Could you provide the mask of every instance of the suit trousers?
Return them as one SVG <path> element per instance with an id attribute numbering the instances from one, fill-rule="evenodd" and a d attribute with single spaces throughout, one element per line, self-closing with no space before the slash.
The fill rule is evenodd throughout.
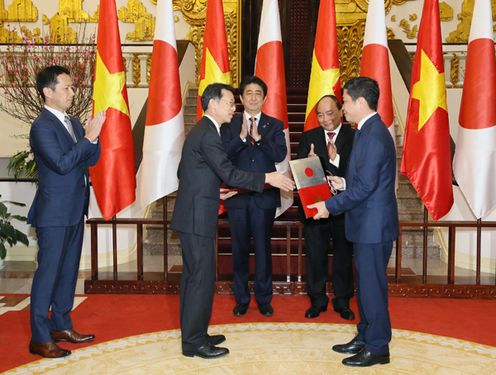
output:
<path id="1" fill-rule="evenodd" d="M 268 209 L 261 208 L 256 204 L 255 199 L 251 196 L 248 206 L 244 208 L 229 208 L 228 213 L 232 243 L 233 281 L 233 290 L 237 303 L 246 304 L 250 304 L 250 292 L 248 287 L 249 271 L 250 239 L 253 236 L 253 247 L 255 258 L 255 275 L 254 290 L 255 298 L 258 304 L 262 305 L 270 303 L 272 299 L 272 269 L 271 246 L 271 236 L 276 208 Z"/>
<path id="2" fill-rule="evenodd" d="M 360 320 L 358 324 L 358 338 L 366 343 L 366 349 L 372 353 L 379 355 L 387 353 L 389 349 L 388 345 L 391 339 L 391 326 L 388 308 L 388 292 L 387 267 L 392 251 L 392 241 L 382 243 L 368 244 L 354 243 L 355 257 L 355 262 L 358 279 L 357 297 L 360 316 Z"/>
<path id="3" fill-rule="evenodd" d="M 334 304 L 336 308 L 341 309 L 349 306 L 349 300 L 354 296 L 353 273 L 352 261 L 353 257 L 353 245 L 345 239 L 344 220 L 340 219 L 329 219 L 319 220 L 305 219 L 303 232 L 305 240 L 306 258 L 307 292 L 310 298 L 312 306 L 319 308 L 327 306 L 329 299 L 326 293 L 326 283 L 328 279 L 328 260 L 329 242 L 332 237 L 333 243 L 332 274 L 332 280 L 335 297 Z"/>
<path id="4" fill-rule="evenodd" d="M 53 341 L 50 335 L 51 331 L 72 329 L 72 323 L 70 315 L 73 305 L 82 247 L 84 221 L 82 219 L 78 225 L 63 227 L 37 227 L 36 231 L 38 239 L 39 250 L 37 255 L 38 267 L 34 275 L 31 293 L 30 316 L 32 340 L 37 343 L 47 343 Z M 50 318 L 49 313 L 50 307 L 52 311 Z"/>
<path id="5" fill-rule="evenodd" d="M 215 242 L 214 238 L 200 236 L 189 233 L 179 232 L 182 249 L 183 269 L 180 288 L 180 318 L 182 338 L 182 350 L 194 350 L 207 343 L 207 335 L 208 325 L 211 317 L 213 300 L 215 287 Z"/>

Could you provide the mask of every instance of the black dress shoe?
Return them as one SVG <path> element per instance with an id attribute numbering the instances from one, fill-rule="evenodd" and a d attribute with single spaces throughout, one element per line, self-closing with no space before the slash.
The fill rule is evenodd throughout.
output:
<path id="1" fill-rule="evenodd" d="M 228 348 L 218 347 L 208 344 L 206 344 L 196 349 L 190 350 L 183 350 L 183 355 L 188 357 L 192 357 L 197 356 L 202 358 L 209 359 L 221 357 L 228 354 L 229 352 Z"/>
<path id="2" fill-rule="evenodd" d="M 207 343 L 213 346 L 218 345 L 220 344 L 226 340 L 226 337 L 223 335 L 208 335 L 207 333 Z"/>
<path id="3" fill-rule="evenodd" d="M 305 312 L 305 317 L 308 318 L 315 318 L 319 316 L 320 314 L 320 312 L 324 312 L 327 311 L 327 306 L 320 307 L 312 306 Z"/>
<path id="4" fill-rule="evenodd" d="M 246 314 L 248 308 L 248 304 L 245 304 L 237 303 L 233 310 L 234 317 L 235 316 L 242 316 Z"/>
<path id="5" fill-rule="evenodd" d="M 259 310 L 262 315 L 269 317 L 273 316 L 274 311 L 270 303 L 266 304 L 257 306 Z"/>
<path id="6" fill-rule="evenodd" d="M 356 336 L 349 342 L 345 344 L 340 344 L 332 346 L 332 350 L 339 353 L 348 354 L 356 354 L 360 352 L 365 346 L 365 342 L 358 340 Z"/>
<path id="7" fill-rule="evenodd" d="M 352 310 L 348 307 L 349 300 L 348 300 L 333 298 L 332 301 L 334 311 L 340 314 L 341 318 L 345 319 L 346 320 L 353 320 L 355 319 L 355 315 Z"/>
<path id="8" fill-rule="evenodd" d="M 362 367 L 366 367 L 371 366 L 377 364 L 388 364 L 390 361 L 390 356 L 388 351 L 386 354 L 378 355 L 373 355 L 370 351 L 363 349 L 363 350 L 351 357 L 343 359 L 342 364 L 349 366 Z"/>
<path id="9" fill-rule="evenodd" d="M 346 307 L 346 308 L 341 309 L 338 311 L 337 311 L 343 319 L 348 320 L 354 320 L 355 318 L 355 316 L 352 310 L 351 309 Z"/>

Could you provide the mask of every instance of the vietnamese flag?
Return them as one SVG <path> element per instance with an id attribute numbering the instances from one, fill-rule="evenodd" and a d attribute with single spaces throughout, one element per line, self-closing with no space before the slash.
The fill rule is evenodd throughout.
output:
<path id="1" fill-rule="evenodd" d="M 258 46 L 255 67 L 255 75 L 262 79 L 266 83 L 268 88 L 266 100 L 261 110 L 268 115 L 278 119 L 283 122 L 287 149 L 287 154 L 284 160 L 276 164 L 276 170 L 289 174 L 290 146 L 287 107 L 285 72 L 280 22 L 279 8 L 277 0 L 264 0 L 262 8 Z M 276 209 L 276 218 L 284 212 L 293 205 L 293 197 L 292 192 L 283 192 L 281 189 L 281 206 Z"/>
<path id="2" fill-rule="evenodd" d="M 125 75 L 118 25 L 115 0 L 100 0 L 97 40 L 97 50 L 93 99 L 93 114 L 106 110 L 106 119 L 100 135 L 101 155 L 97 164 L 90 168 L 90 175 L 97 202 L 104 218 L 108 220 L 135 201 L 136 180 L 135 175 L 134 152 Z"/>
<path id="3" fill-rule="evenodd" d="M 410 96 L 405 131 L 401 169 L 401 173 L 406 174 L 434 220 L 438 220 L 449 212 L 453 204 L 452 175 L 451 171 L 449 123 L 446 100 L 446 92 L 440 23 L 439 4 L 438 0 L 425 0 L 418 36 L 417 46 L 412 69 Z"/>
<path id="4" fill-rule="evenodd" d="M 496 61 L 493 34 L 493 24 L 490 0 L 475 0 L 469 40 L 460 112 L 456 149 L 454 159 L 454 173 L 460 188 L 476 218 L 482 218 L 490 214 L 496 207 L 496 75 Z"/>
<path id="5" fill-rule="evenodd" d="M 150 80 L 143 146 L 143 159 L 138 172 L 138 194 L 141 208 L 170 193 L 177 190 L 178 184 L 177 172 L 184 140 L 184 121 L 183 117 L 178 57 L 174 24 L 174 18 L 172 0 L 157 0 L 155 34 L 153 47 Z"/>
<path id="6" fill-rule="evenodd" d="M 335 0 L 320 0 L 316 33 L 314 45 L 309 86 L 305 119 L 304 131 L 306 131 L 319 126 L 317 119 L 315 106 L 324 95 L 333 94 L 341 101 L 341 91 L 336 21 Z"/>
<path id="7" fill-rule="evenodd" d="M 222 0 L 207 0 L 206 21 L 203 42 L 202 58 L 200 68 L 200 76 L 198 92 L 197 107 L 197 121 L 203 116 L 203 112 L 201 104 L 201 96 L 204 90 L 209 84 L 216 83 L 220 83 L 231 84 L 231 74 L 229 65 L 227 40 Z"/>

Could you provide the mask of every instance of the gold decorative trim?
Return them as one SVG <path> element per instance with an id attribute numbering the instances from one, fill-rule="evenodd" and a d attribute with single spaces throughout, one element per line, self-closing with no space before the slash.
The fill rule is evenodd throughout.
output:
<path id="1" fill-rule="evenodd" d="M 229 61 L 231 72 L 232 81 L 234 85 L 238 85 L 240 78 L 240 70 L 241 52 L 240 43 L 241 39 L 240 34 L 240 23 L 242 18 L 240 1 L 236 0 L 224 0 L 223 4 L 229 55 Z M 173 0 L 174 9 L 181 12 L 186 22 L 191 26 L 190 31 L 186 39 L 190 40 L 195 47 L 196 53 L 196 77 L 199 77 L 199 69 L 201 62 L 201 56 L 203 45 L 203 36 L 205 27 L 206 7 L 207 0 Z"/>
<path id="2" fill-rule="evenodd" d="M 460 80 L 459 78 L 460 60 L 457 55 L 457 54 L 453 53 L 452 56 L 450 63 L 450 79 L 452 86 L 452 87 L 456 87 L 458 84 Z"/>
<path id="3" fill-rule="evenodd" d="M 361 21 L 357 21 L 355 24 L 348 26 L 338 27 L 339 55 L 340 73 L 341 82 L 346 82 L 351 78 L 359 76 L 360 65 L 363 42 L 363 37 L 365 29 L 365 20 Z"/>
<path id="4" fill-rule="evenodd" d="M 450 5 L 443 1 L 439 4 L 440 14 L 440 20 L 443 22 L 447 22 L 453 20 L 453 13 L 454 13 L 453 9 Z"/>

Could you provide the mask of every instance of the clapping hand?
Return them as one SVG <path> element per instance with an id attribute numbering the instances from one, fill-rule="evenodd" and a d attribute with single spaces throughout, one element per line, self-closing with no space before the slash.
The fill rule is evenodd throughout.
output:
<path id="1" fill-rule="evenodd" d="M 248 133 L 248 128 L 246 118 L 243 114 L 242 119 L 243 117 L 241 128 L 240 137 L 242 141 L 245 141 L 247 139 Z"/>
<path id="2" fill-rule="evenodd" d="M 88 113 L 87 118 L 85 132 L 85 137 L 91 142 L 95 142 L 98 138 L 100 134 L 101 130 L 106 118 L 106 110 L 100 112 L 93 118 L 91 117 L 91 113 Z"/>
<path id="3" fill-rule="evenodd" d="M 310 150 L 307 156 L 310 157 L 312 157 L 317 156 L 314 149 L 314 145 L 313 142 L 310 146 Z"/>

